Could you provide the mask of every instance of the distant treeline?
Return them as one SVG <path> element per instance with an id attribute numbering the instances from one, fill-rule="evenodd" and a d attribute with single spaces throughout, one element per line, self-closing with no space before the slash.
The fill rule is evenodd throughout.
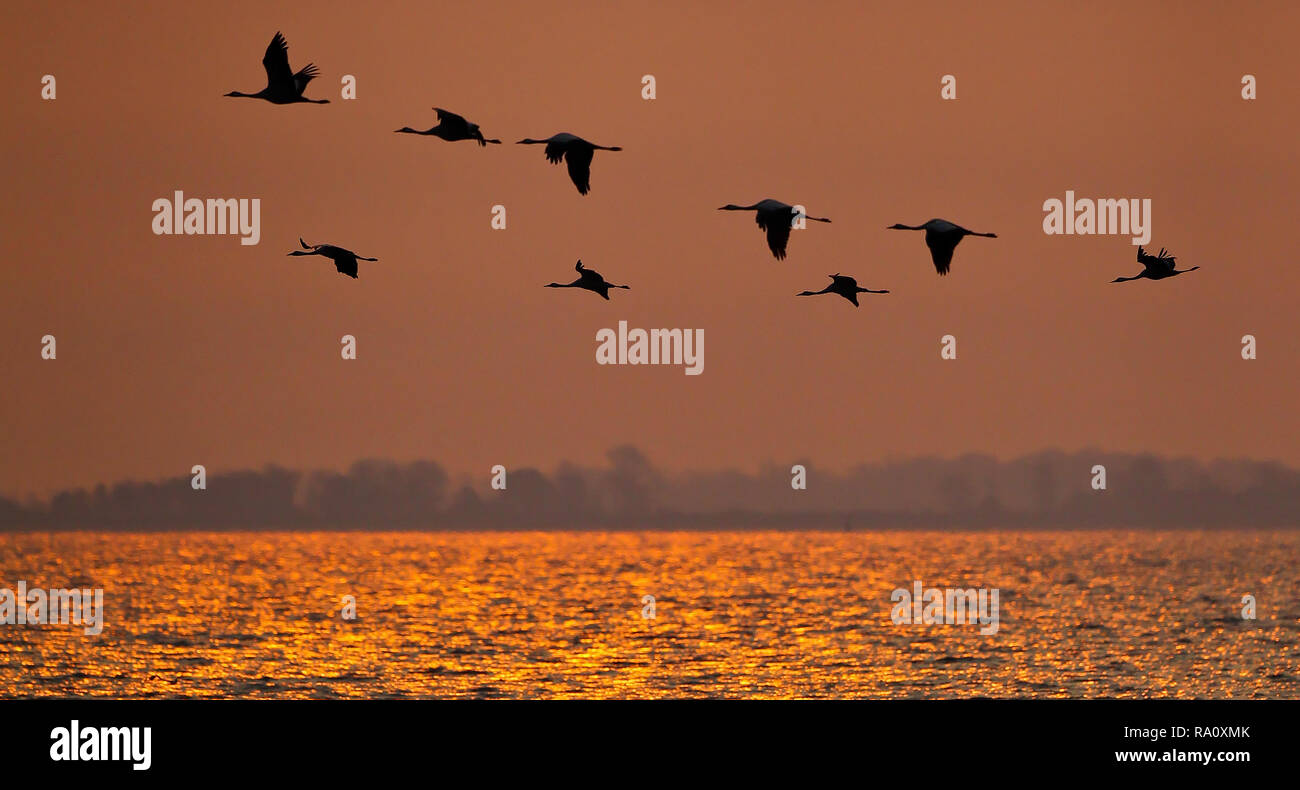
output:
<path id="1" fill-rule="evenodd" d="M 205 490 L 193 490 L 189 475 L 156 482 L 133 481 L 61 492 L 46 501 L 20 502 L 0 497 L 0 529 L 191 530 L 232 529 L 613 529 L 880 528 L 1300 527 L 1300 472 L 1275 462 L 1228 460 L 1208 462 L 1099 452 L 1044 452 L 1006 461 L 975 454 L 952 459 L 920 458 L 865 465 L 843 472 L 824 471 L 808 460 L 763 468 L 759 472 L 719 471 L 668 473 L 656 469 L 638 449 L 622 446 L 609 452 L 607 466 L 589 469 L 564 462 L 549 473 L 526 467 L 507 469 L 506 490 L 491 490 L 487 469 L 480 480 L 453 480 L 437 462 L 359 461 L 345 472 L 297 471 L 273 466 L 257 471 L 208 472 Z M 791 489 L 791 467 L 798 462 L 807 468 L 807 490 Z M 1105 466 L 1106 490 L 1093 489 L 1097 465 Z"/>

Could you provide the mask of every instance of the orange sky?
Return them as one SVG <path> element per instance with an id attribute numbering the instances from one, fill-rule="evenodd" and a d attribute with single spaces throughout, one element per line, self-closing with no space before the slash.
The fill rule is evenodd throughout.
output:
<path id="1" fill-rule="evenodd" d="M 6 183 L 0 237 L 0 380 L 5 384 L 0 492 L 41 494 L 62 486 L 251 466 L 340 467 L 359 457 L 434 458 L 453 471 L 486 475 L 489 466 L 598 461 L 612 444 L 635 443 L 664 468 L 750 467 L 800 457 L 830 468 L 901 455 L 989 452 L 1003 457 L 1046 447 L 1275 458 L 1298 465 L 1295 212 L 1299 10 L 1291 3 L 1128 3 L 796 4 L 786 3 L 310 3 L 132 4 L 6 4 L 0 63 Z M 1128 237 L 1044 236 L 1042 203 L 1071 189 L 1080 197 L 1152 198 L 1155 245 L 1201 271 L 1166 282 L 1109 283 L 1139 270 Z M 241 246 L 236 237 L 153 236 L 151 203 L 178 188 L 191 197 L 260 197 L 261 245 Z M 705 329 L 705 374 L 688 377 L 677 367 L 598 367 L 594 333 L 617 324 Z M 285 32 L 294 69 L 315 61 L 322 73 L 307 93 L 331 104 L 283 106 L 221 96 L 264 86 L 260 57 L 276 29 Z M 800 203 L 835 222 L 794 232 L 787 261 L 773 260 L 751 216 L 714 210 L 767 197 Z M 587 198 L 523 139 L 565 130 L 625 151 L 597 154 Z M 1001 238 L 964 241 L 948 278 L 936 277 L 920 234 L 884 230 L 940 216 Z M 462 113 L 508 144 L 488 148 L 392 133 L 400 126 L 430 127 L 433 104 Z M 319 258 L 286 258 L 300 236 L 379 257 L 353 282 Z M 590 293 L 541 288 L 571 278 L 576 258 L 631 288 L 605 302 Z M 822 288 L 833 271 L 893 293 L 866 297 L 858 311 L 839 298 L 795 299 L 798 290 Z M 340 335 L 358 337 L 359 360 L 339 359 Z M 40 336 L 58 336 L 58 361 L 40 360 Z M 340 101 L 340 75 L 357 76 L 358 100 Z M 957 336 L 959 359 L 939 360 L 941 335 Z M 958 100 L 939 100 L 941 75 L 957 76 Z M 1240 359 L 1240 337 L 1258 336 L 1260 359 Z M 1257 75 L 1259 100 L 1241 100 L 1240 77 Z M 57 76 L 58 100 L 40 101 L 40 77 Z M 490 229 L 490 208 L 507 206 L 508 230 Z M 641 100 L 641 76 L 657 77 L 658 99 Z"/>

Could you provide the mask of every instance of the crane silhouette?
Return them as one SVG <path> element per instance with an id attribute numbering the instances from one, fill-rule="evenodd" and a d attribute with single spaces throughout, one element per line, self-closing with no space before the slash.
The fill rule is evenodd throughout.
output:
<path id="1" fill-rule="evenodd" d="M 851 302 L 855 307 L 859 306 L 857 293 L 867 293 L 888 294 L 889 290 L 872 290 L 859 287 L 855 278 L 837 273 L 829 275 L 833 282 L 821 291 L 802 291 L 797 296 L 809 296 L 825 294 L 837 294 Z"/>
<path id="2" fill-rule="evenodd" d="M 728 204 L 718 209 L 732 211 L 756 211 L 756 222 L 760 229 L 765 231 L 769 248 L 776 259 L 781 260 L 786 257 L 786 250 L 792 226 L 799 214 L 792 205 L 768 198 L 749 206 Z M 831 219 L 804 215 L 806 219 L 827 223 L 831 223 Z"/>
<path id="3" fill-rule="evenodd" d="M 564 158 L 571 179 L 581 195 L 586 195 L 590 190 L 590 167 L 596 150 L 621 151 L 619 146 L 600 146 L 569 133 L 558 133 L 547 139 L 536 139 L 528 138 L 521 140 L 516 144 L 545 144 L 545 157 L 551 164 L 557 164 Z"/>
<path id="4" fill-rule="evenodd" d="M 1175 269 L 1176 257 L 1168 254 L 1163 247 L 1158 254 L 1153 256 L 1145 252 L 1143 247 L 1139 246 L 1136 260 L 1144 265 L 1144 270 L 1138 275 L 1131 277 L 1119 277 L 1111 282 L 1126 282 L 1144 278 L 1154 280 L 1159 280 L 1196 270 L 1200 266 L 1195 266 L 1189 269 L 1179 270 Z"/>
<path id="5" fill-rule="evenodd" d="M 464 117 L 446 110 L 434 107 L 439 123 L 435 126 L 423 131 L 407 127 L 396 130 L 396 133 L 406 133 L 433 136 L 449 141 L 476 140 L 481 147 L 486 147 L 487 143 L 498 144 L 502 142 L 498 139 L 485 139 L 480 130 L 479 125 L 468 121 Z"/>
<path id="6" fill-rule="evenodd" d="M 887 229 L 914 230 L 924 230 L 926 243 L 930 250 L 934 265 L 939 275 L 948 275 L 954 250 L 963 237 L 970 235 L 992 238 L 997 238 L 996 233 L 982 233 L 971 231 L 946 220 L 940 219 L 932 219 L 919 226 L 910 226 L 902 224 L 894 224 Z"/>
<path id="7" fill-rule="evenodd" d="M 233 91 L 224 95 L 228 97 L 239 97 L 263 99 L 275 104 L 306 103 L 329 103 L 327 99 L 317 100 L 306 98 L 302 95 L 308 83 L 318 75 L 318 69 L 311 63 L 296 73 L 290 69 L 287 52 L 287 42 L 281 33 L 277 32 L 268 46 L 262 61 L 267 75 L 267 86 L 257 93 L 251 94 Z"/>
<path id="8" fill-rule="evenodd" d="M 608 290 L 612 288 L 631 289 L 626 285 L 617 285 L 607 282 L 599 273 L 585 267 L 580 259 L 578 260 L 575 268 L 579 273 L 579 278 L 571 283 L 563 284 L 552 282 L 543 287 L 552 288 L 579 288 L 595 292 L 605 299 L 609 300 Z"/>
<path id="9" fill-rule="evenodd" d="M 339 272 L 354 279 L 358 279 L 358 260 L 375 261 L 379 259 L 360 256 L 349 250 L 329 244 L 309 245 L 301 238 L 299 240 L 304 250 L 294 250 L 287 254 L 291 256 L 304 256 L 319 255 L 331 259 Z"/>

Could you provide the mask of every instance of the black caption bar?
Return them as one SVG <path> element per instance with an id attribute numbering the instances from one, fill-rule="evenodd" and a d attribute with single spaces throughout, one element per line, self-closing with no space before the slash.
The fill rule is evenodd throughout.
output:
<path id="1" fill-rule="evenodd" d="M 670 776 L 674 770 L 723 776 L 766 775 L 775 770 L 825 777 L 845 771 L 866 778 L 885 770 L 984 772 L 987 778 L 1077 775 L 1185 774 L 1189 772 L 1244 774 L 1288 768 L 1292 763 L 1300 704 L 1278 701 L 971 700 L 967 701 L 615 701 L 128 701 L 24 700 L 3 703 L 4 773 L 105 780 L 281 778 L 426 775 L 441 782 L 468 771 L 484 780 L 515 774 L 537 780 L 547 775 L 587 785 L 618 770 Z"/>

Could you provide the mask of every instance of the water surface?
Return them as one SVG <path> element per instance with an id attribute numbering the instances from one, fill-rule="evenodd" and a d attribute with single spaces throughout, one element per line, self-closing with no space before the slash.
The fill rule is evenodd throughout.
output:
<path id="1" fill-rule="evenodd" d="M 0 625 L 0 697 L 52 696 L 167 697 L 484 697 L 489 698 L 632 697 L 1300 697 L 1300 532 L 1223 532 L 852 533 L 766 531 L 749 533 L 306 533 L 21 534 L 0 536 L 0 587 L 103 587 L 107 612 L 102 634 L 85 637 L 79 627 Z M 927 586 L 1000 589 L 1000 623 L 997 635 L 981 636 L 978 626 L 894 625 L 890 593 L 919 579 Z M 343 595 L 356 595 L 359 617 L 349 622 L 339 617 Z M 1258 598 L 1258 620 L 1240 618 L 1244 594 Z M 642 595 L 655 596 L 656 619 L 643 619 Z"/>

